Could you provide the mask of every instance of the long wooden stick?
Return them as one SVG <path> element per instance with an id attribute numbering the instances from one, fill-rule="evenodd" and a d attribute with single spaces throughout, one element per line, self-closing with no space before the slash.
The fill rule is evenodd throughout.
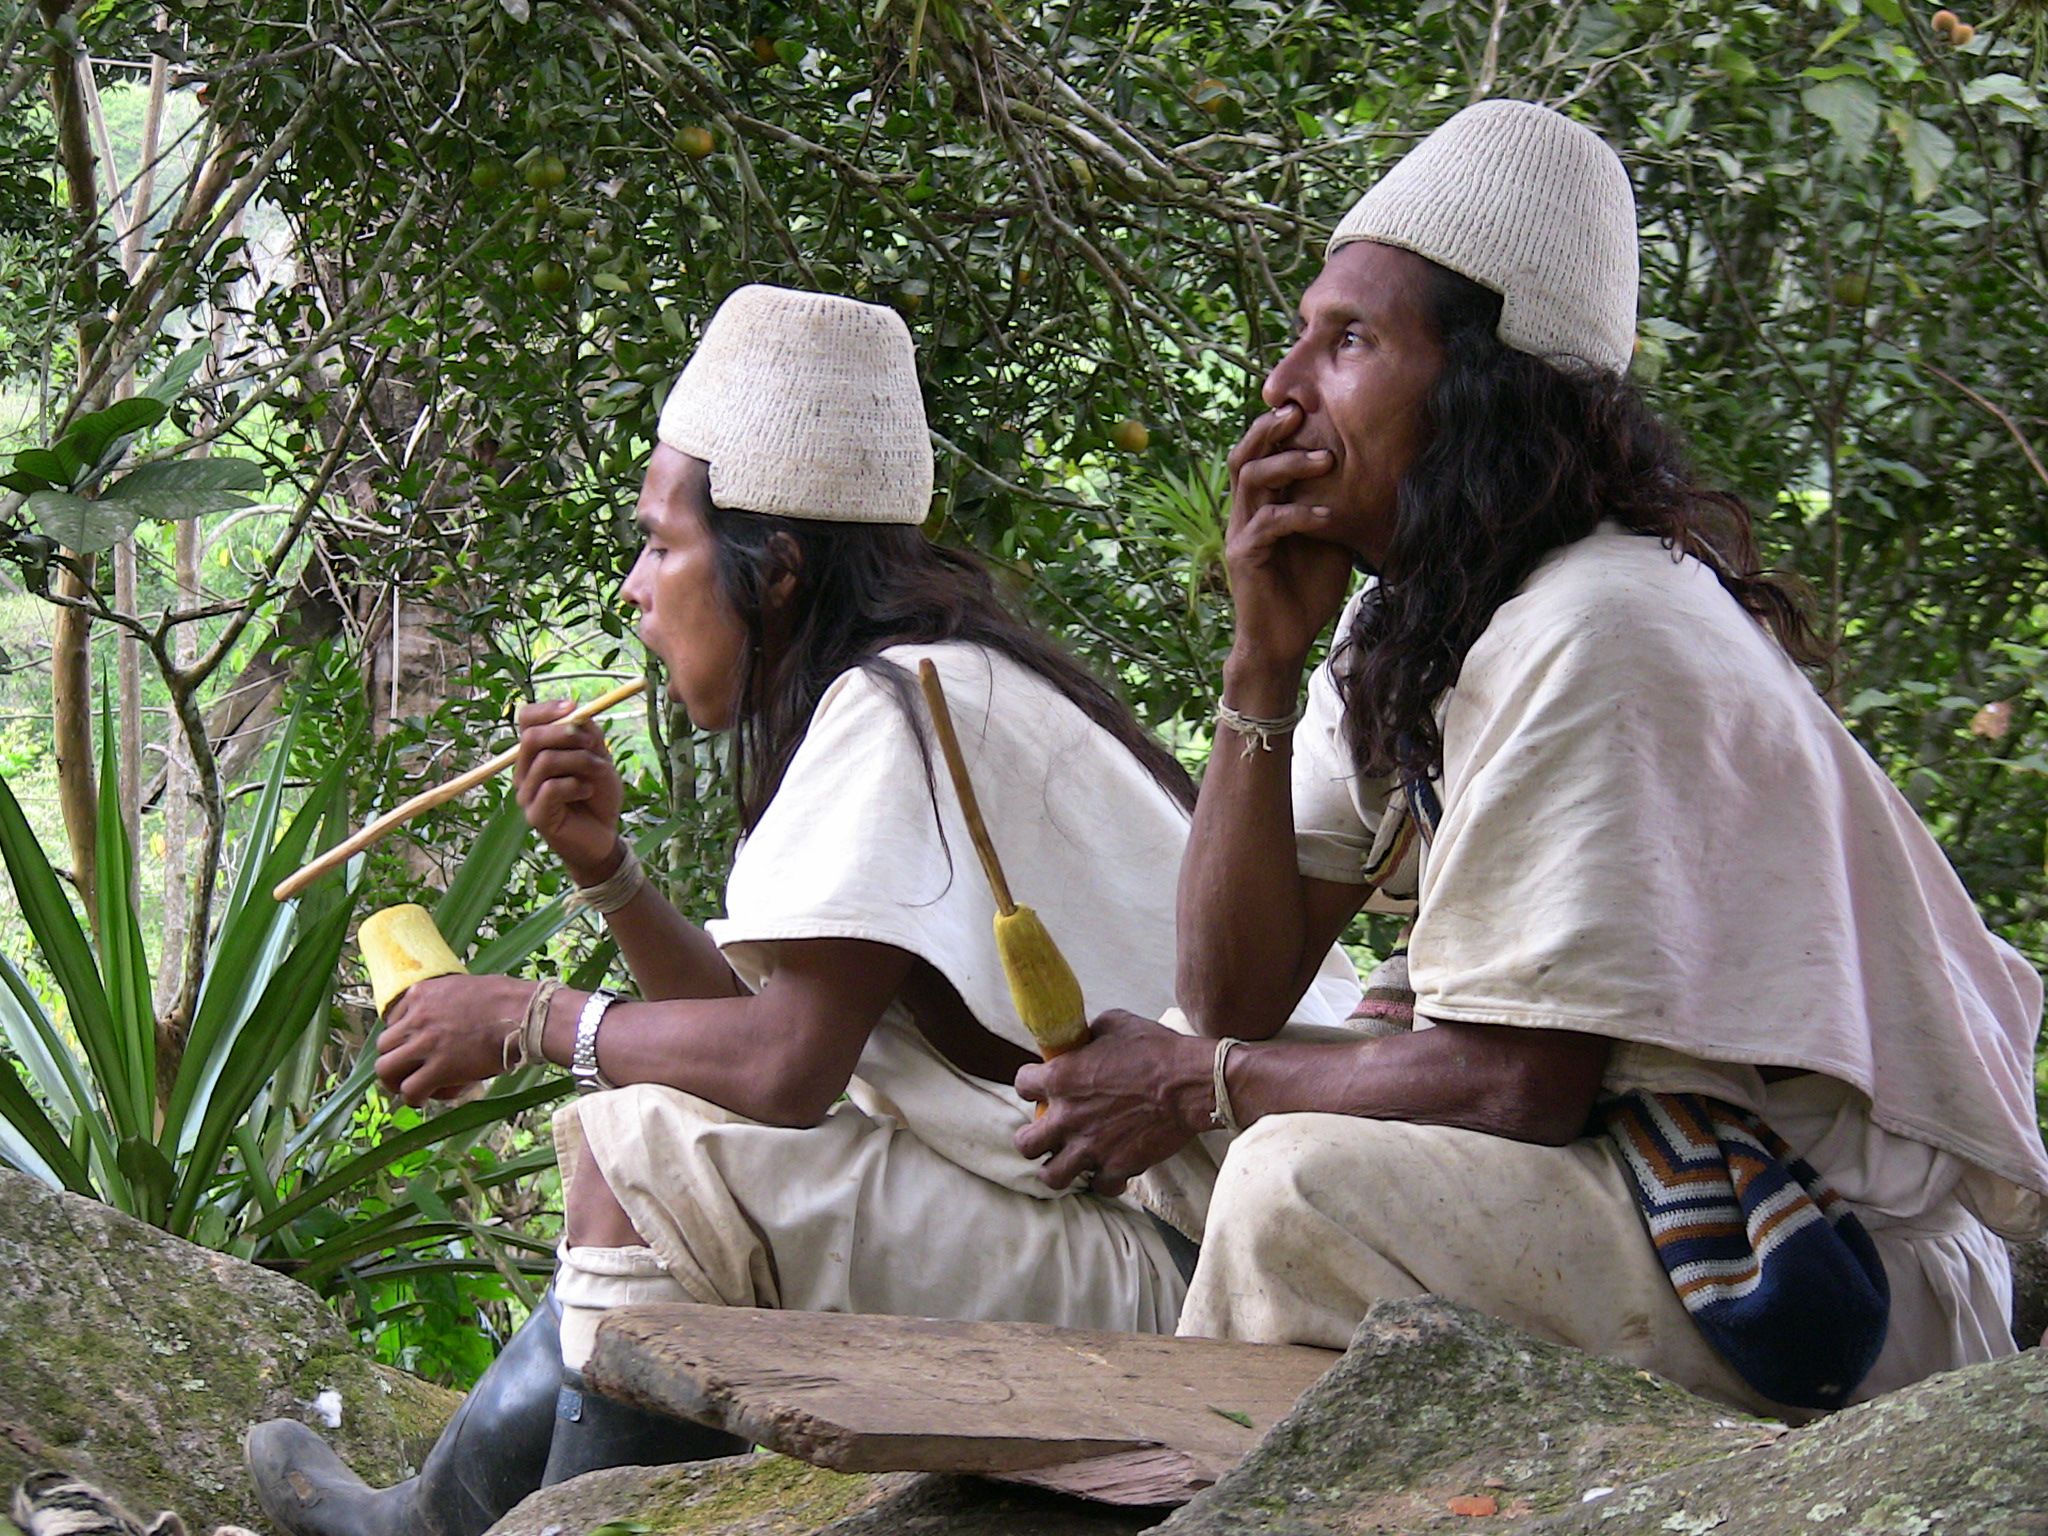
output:
<path id="1" fill-rule="evenodd" d="M 402 824 L 488 780 L 516 763 L 518 750 L 515 746 L 457 777 L 417 795 L 375 819 L 335 848 L 328 850 L 276 885 L 273 898 L 282 902 Z M 556 723 L 572 723 L 589 719 L 642 692 L 647 684 L 644 678 L 624 684 L 584 704 Z"/>
<path id="2" fill-rule="evenodd" d="M 919 661 L 919 678 L 970 835 L 991 886 L 1000 913 L 1006 917 L 1017 910 L 980 811 L 937 671 L 929 659 Z"/>

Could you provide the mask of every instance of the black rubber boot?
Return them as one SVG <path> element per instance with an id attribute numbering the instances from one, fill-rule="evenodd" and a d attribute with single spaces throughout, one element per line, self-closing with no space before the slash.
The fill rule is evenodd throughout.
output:
<path id="1" fill-rule="evenodd" d="M 354 1474 L 318 1435 L 298 1420 L 280 1419 L 256 1425 L 245 1436 L 246 1460 L 261 1508 L 290 1536 L 478 1536 L 540 1484 L 548 1461 L 561 1379 L 560 1308 L 551 1286 L 532 1314 L 469 1393 L 429 1453 L 419 1475 L 386 1489 L 372 1489 Z"/>
<path id="2" fill-rule="evenodd" d="M 743 1454 L 751 1449 L 750 1442 L 718 1430 L 644 1410 L 591 1391 L 578 1371 L 562 1371 L 553 1441 L 542 1481 L 548 1487 L 591 1471 L 622 1466 L 658 1466 Z"/>

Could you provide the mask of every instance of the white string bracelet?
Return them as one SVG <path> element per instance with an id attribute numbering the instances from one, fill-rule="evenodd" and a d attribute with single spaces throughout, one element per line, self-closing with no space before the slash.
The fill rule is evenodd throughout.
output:
<path id="1" fill-rule="evenodd" d="M 1211 1118 L 1211 1129 L 1222 1130 L 1234 1135 L 1240 1133 L 1241 1129 L 1229 1097 L 1226 1079 L 1226 1064 L 1230 1051 L 1243 1042 L 1233 1036 L 1218 1040 L 1213 1067 L 1214 1105 Z"/>
<path id="2" fill-rule="evenodd" d="M 1273 751 L 1273 739 L 1291 733 L 1304 717 L 1306 707 L 1299 704 L 1284 718 L 1263 718 L 1247 715 L 1219 701 L 1216 714 L 1218 724 L 1243 738 L 1242 757 L 1249 758 L 1256 751 Z"/>
<path id="3" fill-rule="evenodd" d="M 648 882 L 643 868 L 630 844 L 623 844 L 624 856 L 617 869 L 604 880 L 588 887 L 580 887 L 569 895 L 566 904 L 570 909 L 587 908 L 601 915 L 610 915 L 630 904 Z"/>

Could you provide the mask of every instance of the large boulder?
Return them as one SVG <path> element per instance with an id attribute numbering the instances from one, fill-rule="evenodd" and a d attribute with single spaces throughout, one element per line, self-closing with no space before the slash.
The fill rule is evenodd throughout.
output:
<path id="1" fill-rule="evenodd" d="M 1488 1528 L 1577 1501 L 1590 1488 L 1629 1485 L 1664 1468 L 1717 1460 L 1780 1430 L 1698 1398 L 1654 1375 L 1544 1341 L 1505 1323 L 1432 1297 L 1380 1303 L 1360 1327 L 1347 1354 L 1230 1474 L 1188 1504 L 1161 1528 L 1178 1536 L 1232 1536 L 1255 1532 L 1419 1531 L 1460 1523 L 1459 1510 L 1491 1515 Z"/>
<path id="2" fill-rule="evenodd" d="M 394 1481 L 411 1470 L 459 1397 L 368 1360 L 319 1297 L 290 1279 L 180 1240 L 91 1200 L 57 1192 L 28 1177 L 0 1169 L 0 1481 L 10 1486 L 31 1469 L 56 1466 L 90 1478 L 147 1516 L 172 1507 L 197 1531 L 225 1521 L 262 1527 L 242 1465 L 240 1438 L 251 1421 L 293 1415 L 321 1426 L 348 1460 L 373 1481 Z"/>
<path id="3" fill-rule="evenodd" d="M 1520 1536 L 1658 1536 L 1673 1532 L 1730 1536 L 1908 1536 L 1939 1531 L 1957 1536 L 2044 1536 L 2048 1518 L 2048 1351 L 1944 1374 L 1798 1429 L 1720 1409 L 1648 1374 L 1541 1341 L 1493 1319 L 1426 1297 L 1376 1306 L 1343 1359 L 1238 1467 L 1160 1527 L 1160 1536 L 1468 1531 L 1480 1528 Z"/>
<path id="4" fill-rule="evenodd" d="M 2042 1536 L 2048 1529 L 2048 1354 L 2036 1348 L 2012 1359 L 1946 1373 L 1711 1463 L 1675 1468 L 1533 1524 L 1526 1536 L 1581 1536 L 1627 1532 L 1720 1532 L 1748 1536 Z"/>

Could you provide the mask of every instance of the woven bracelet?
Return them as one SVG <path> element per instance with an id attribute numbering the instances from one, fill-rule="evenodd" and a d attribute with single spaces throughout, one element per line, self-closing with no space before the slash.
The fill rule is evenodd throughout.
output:
<path id="1" fill-rule="evenodd" d="M 587 887 L 580 887 L 568 897 L 566 905 L 571 909 L 585 907 L 601 915 L 609 915 L 618 911 L 633 901 L 647 883 L 646 873 L 629 843 L 624 848 L 624 856 L 617 869 L 603 881 Z"/>
<path id="2" fill-rule="evenodd" d="M 1230 1100 L 1226 1080 L 1226 1064 L 1230 1051 L 1243 1042 L 1233 1037 L 1227 1037 L 1218 1041 L 1213 1067 L 1214 1106 L 1212 1111 L 1211 1128 L 1235 1135 L 1242 1131 Z"/>
<path id="3" fill-rule="evenodd" d="M 518 1029 L 515 1033 L 518 1050 L 517 1061 L 510 1059 L 515 1037 L 508 1037 L 506 1045 L 507 1071 L 545 1060 L 542 1041 L 552 997 L 562 988 L 563 983 L 552 978 L 539 983 L 530 995 Z"/>
<path id="4" fill-rule="evenodd" d="M 1272 719 L 1249 716 L 1219 701 L 1216 714 L 1218 724 L 1242 737 L 1243 743 L 1242 757 L 1250 758 L 1255 750 L 1270 752 L 1273 748 L 1273 738 L 1288 735 L 1304 717 L 1306 707 L 1299 705 L 1285 717 Z"/>

